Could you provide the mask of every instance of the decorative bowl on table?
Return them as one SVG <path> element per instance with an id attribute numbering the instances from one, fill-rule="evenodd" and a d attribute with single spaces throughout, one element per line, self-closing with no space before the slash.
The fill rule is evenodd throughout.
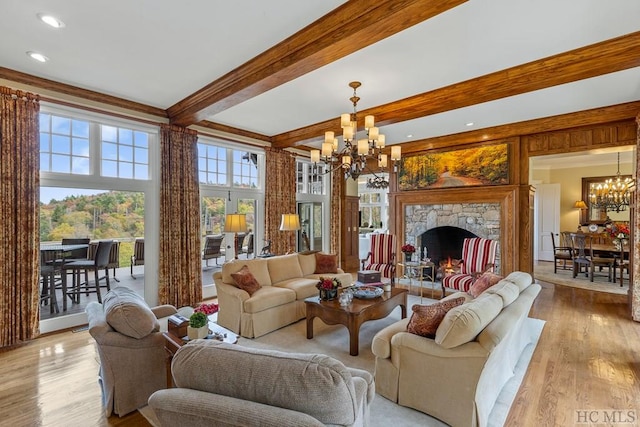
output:
<path id="1" fill-rule="evenodd" d="M 378 297 L 382 295 L 384 291 L 381 287 L 369 286 L 361 286 L 356 288 L 353 292 L 353 296 L 356 298 L 366 299 L 370 299 Z"/>

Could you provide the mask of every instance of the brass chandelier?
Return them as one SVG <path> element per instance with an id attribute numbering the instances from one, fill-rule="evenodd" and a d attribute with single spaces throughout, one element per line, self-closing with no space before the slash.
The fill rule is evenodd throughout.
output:
<path id="1" fill-rule="evenodd" d="M 620 172 L 620 154 L 618 151 L 618 167 L 616 177 L 608 179 L 603 183 L 591 183 L 589 191 L 589 200 L 592 207 L 618 212 L 626 210 L 630 203 L 631 193 L 635 186 L 635 181 L 628 177 L 622 178 Z"/>
<path id="2" fill-rule="evenodd" d="M 355 181 L 361 174 L 370 173 L 375 177 L 368 179 L 367 188 L 388 188 L 389 182 L 382 173 L 386 172 L 388 167 L 388 155 L 381 152 L 385 146 L 385 137 L 374 124 L 374 116 L 368 115 L 364 117 L 365 138 L 358 139 L 358 127 L 357 104 L 360 99 L 355 91 L 361 86 L 360 82 L 355 81 L 348 84 L 353 90 L 353 94 L 350 100 L 353 105 L 353 112 L 342 114 L 340 121 L 342 131 L 343 147 L 339 150 L 339 142 L 333 131 L 326 131 L 321 150 L 311 150 L 310 154 L 311 160 L 315 165 L 321 160 L 329 167 L 331 172 L 343 167 L 345 179 L 351 178 Z M 394 173 L 398 171 L 398 164 L 401 159 L 401 146 L 392 146 L 390 159 L 393 164 Z M 367 166 L 368 159 L 375 159 L 379 168 L 378 174 Z"/>

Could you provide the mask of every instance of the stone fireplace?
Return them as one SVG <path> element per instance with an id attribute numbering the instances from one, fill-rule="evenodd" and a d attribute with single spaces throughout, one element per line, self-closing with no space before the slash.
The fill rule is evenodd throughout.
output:
<path id="1" fill-rule="evenodd" d="M 501 207 L 499 203 L 453 203 L 445 204 L 405 205 L 405 241 L 416 246 L 419 257 L 423 258 L 426 250 L 427 255 L 437 266 L 440 261 L 445 261 L 449 258 L 454 259 L 461 259 L 463 239 L 469 237 L 481 237 L 498 241 L 499 245 L 497 253 L 495 272 L 500 273 L 500 249 Z"/>

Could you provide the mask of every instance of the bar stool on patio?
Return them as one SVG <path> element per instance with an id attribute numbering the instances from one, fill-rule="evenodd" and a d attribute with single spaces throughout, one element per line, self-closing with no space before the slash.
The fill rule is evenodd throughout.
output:
<path id="1" fill-rule="evenodd" d="M 113 245 L 113 241 L 99 241 L 97 247 L 94 259 L 78 260 L 66 263 L 62 267 L 64 272 L 63 277 L 63 291 L 64 295 L 63 306 L 64 311 L 67 307 L 67 296 L 75 303 L 79 303 L 80 293 L 96 293 L 98 302 L 102 302 L 100 287 L 105 287 L 110 291 L 109 270 L 109 257 L 111 249 Z M 80 279 L 81 272 L 85 272 L 85 278 L 89 271 L 94 271 L 94 283 L 90 284 L 88 280 L 81 282 Z M 68 271 L 72 273 L 72 285 L 69 289 L 66 284 Z M 101 269 L 105 269 L 105 275 L 100 278 L 99 273 Z M 101 286 L 99 281 L 105 278 L 105 285 Z"/>

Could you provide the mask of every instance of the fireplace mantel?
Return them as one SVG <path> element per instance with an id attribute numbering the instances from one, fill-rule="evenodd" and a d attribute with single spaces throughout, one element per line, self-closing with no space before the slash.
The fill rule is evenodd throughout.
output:
<path id="1" fill-rule="evenodd" d="M 523 224 L 519 224 L 520 218 L 518 207 L 522 204 L 522 197 L 530 197 L 530 186 L 524 186 L 508 185 L 510 186 L 478 187 L 398 192 L 390 195 L 390 216 L 395 219 L 393 232 L 397 235 L 399 244 L 405 242 L 406 219 L 404 214 L 407 206 L 420 205 L 481 203 L 494 203 L 500 205 L 500 227 L 499 231 L 501 267 L 501 274 L 505 275 L 517 270 L 532 272 L 533 268 L 532 262 L 527 262 L 530 258 L 529 250 L 522 257 L 519 251 L 523 248 L 527 248 L 530 242 L 530 227 L 528 217 L 523 231 Z"/>

